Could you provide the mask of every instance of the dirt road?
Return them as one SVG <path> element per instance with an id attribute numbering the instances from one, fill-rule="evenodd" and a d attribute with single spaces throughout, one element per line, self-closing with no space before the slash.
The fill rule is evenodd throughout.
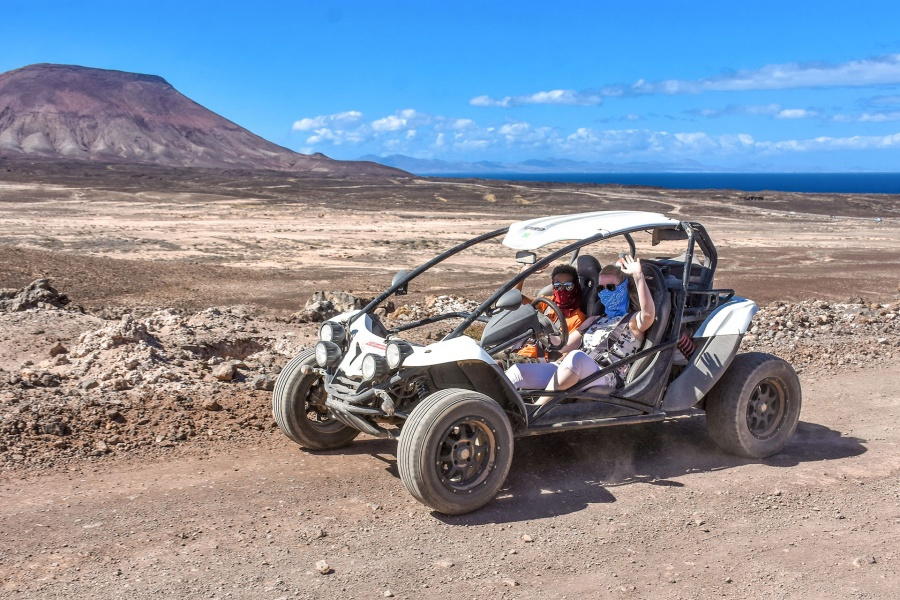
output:
<path id="1" fill-rule="evenodd" d="M 228 448 L 226 455 L 173 448 L 165 460 L 108 460 L 41 475 L 5 476 L 0 485 L 0 596 L 21 598 L 122 597 L 243 598 L 442 598 L 446 597 L 571 598 L 618 597 L 645 598 L 894 598 L 900 582 L 900 468 L 898 416 L 900 412 L 900 380 L 895 369 L 864 369 L 840 376 L 804 380 L 804 405 L 799 432 L 783 453 L 760 463 L 724 455 L 706 436 L 703 416 L 661 423 L 517 440 L 514 464 L 504 492 L 483 510 L 456 518 L 438 515 L 410 499 L 397 476 L 393 442 L 362 437 L 343 452 L 305 453 L 276 431 L 260 432 L 257 445 Z M 325 560 L 330 573 L 320 574 L 315 563 Z"/>

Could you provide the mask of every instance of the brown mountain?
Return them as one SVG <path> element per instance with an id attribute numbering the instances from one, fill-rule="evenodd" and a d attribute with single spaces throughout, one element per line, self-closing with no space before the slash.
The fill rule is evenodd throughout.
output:
<path id="1" fill-rule="evenodd" d="M 164 166 L 263 169 L 324 174 L 402 176 L 409 174 L 399 170 L 365 161 L 335 161 L 320 154 L 303 155 L 269 142 L 185 97 L 163 78 L 156 76 L 67 65 L 36 64 L 0 74 L 0 156 L 27 156 L 112 162 L 146 163 Z"/>

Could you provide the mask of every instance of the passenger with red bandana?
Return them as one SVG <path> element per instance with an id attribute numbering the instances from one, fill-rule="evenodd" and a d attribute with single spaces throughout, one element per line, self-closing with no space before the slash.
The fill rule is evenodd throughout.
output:
<path id="1" fill-rule="evenodd" d="M 566 316 L 566 323 L 570 332 L 576 331 L 579 326 L 585 321 L 586 315 L 580 308 L 582 292 L 578 280 L 578 275 L 576 269 L 570 265 L 564 264 L 556 265 L 551 274 L 553 289 L 551 300 L 556 303 Z M 528 344 L 519 351 L 518 355 L 524 358 L 539 358 L 537 347 L 533 344 Z M 556 312 L 548 306 L 544 306 L 544 313 L 553 321 L 557 320 Z M 532 299 L 523 295 L 523 304 L 531 303 Z M 517 289 L 522 290 L 524 280 L 517 285 Z M 546 355 L 540 358 L 547 359 Z"/>

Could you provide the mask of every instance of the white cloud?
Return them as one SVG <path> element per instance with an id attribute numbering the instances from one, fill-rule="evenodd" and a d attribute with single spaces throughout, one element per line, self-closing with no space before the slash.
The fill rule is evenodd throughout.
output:
<path id="1" fill-rule="evenodd" d="M 407 119 L 402 118 L 392 115 L 372 122 L 371 126 L 374 131 L 379 132 L 384 132 L 397 131 L 405 128 L 407 124 Z"/>
<path id="2" fill-rule="evenodd" d="M 473 120 L 465 118 L 455 119 L 451 125 L 451 128 L 457 130 L 463 130 L 477 128 L 477 124 Z"/>
<path id="3" fill-rule="evenodd" d="M 522 122 L 508 123 L 500 127 L 498 131 L 505 141 L 511 144 L 527 144 L 531 145 L 543 143 L 552 139 L 552 128 L 544 127 L 535 127 L 528 123 Z"/>
<path id="4" fill-rule="evenodd" d="M 360 149 L 360 154 L 369 152 L 400 153 L 416 156 L 439 156 L 446 159 L 481 160 L 496 160 L 499 155 L 527 157 L 555 156 L 585 160 L 655 160 L 668 161 L 690 158 L 707 162 L 736 157 L 743 159 L 764 156 L 847 150 L 900 150 L 900 133 L 881 136 L 820 137 L 808 139 L 758 140 L 748 133 L 711 134 L 703 131 L 663 131 L 647 129 L 608 129 L 581 127 L 565 132 L 523 121 L 507 122 L 500 125 L 482 125 L 471 119 L 455 119 L 406 109 L 368 122 L 356 111 L 301 119 L 295 130 L 308 133 L 302 145 L 304 154 L 343 147 L 345 153 Z M 747 107 L 729 107 L 723 110 L 762 114 L 774 118 L 806 118 L 818 116 L 813 109 L 787 109 L 775 104 Z M 847 117 L 848 121 L 871 122 L 900 121 L 900 111 L 879 113 L 873 112 Z M 312 124 L 323 125 L 308 129 Z"/>
<path id="5" fill-rule="evenodd" d="M 772 141 L 757 141 L 749 134 L 710 135 L 704 132 L 674 132 L 643 130 L 595 130 L 588 128 L 580 128 L 563 139 L 558 149 L 573 154 L 610 156 L 620 159 L 649 160 L 656 159 L 671 160 L 687 157 L 709 160 L 727 157 L 741 157 L 745 158 L 764 155 L 847 150 L 900 150 L 900 133 L 882 136 L 823 137 L 808 139 Z"/>
<path id="6" fill-rule="evenodd" d="M 491 107 L 507 107 L 511 106 L 510 102 L 512 98 L 510 97 L 500 100 L 493 99 L 486 95 L 482 95 L 471 99 L 470 104 L 474 106 Z"/>
<path id="7" fill-rule="evenodd" d="M 319 116 L 311 118 L 304 118 L 294 122 L 292 129 L 294 131 L 310 131 L 319 128 L 335 126 L 346 126 L 361 122 L 363 118 L 363 114 L 358 111 L 347 111 L 329 115 Z"/>
<path id="8" fill-rule="evenodd" d="M 580 92 L 572 90 L 559 90 L 542 91 L 527 95 L 509 96 L 499 99 L 493 99 L 485 95 L 479 96 L 470 100 L 470 104 L 475 106 L 496 107 L 502 107 L 506 108 L 516 106 L 545 104 L 550 105 L 595 106 L 602 104 L 604 98 L 599 94 L 592 91 L 586 91 Z"/>
<path id="9" fill-rule="evenodd" d="M 687 111 L 687 113 L 707 118 L 718 118 L 726 116 L 740 115 L 749 116 L 766 116 L 778 119 L 795 119 L 814 118 L 822 115 L 819 111 L 811 109 L 794 109 L 784 108 L 778 104 L 769 104 L 765 105 L 729 105 L 724 108 L 718 109 L 714 109 L 706 108 L 697 110 Z"/>
<path id="10" fill-rule="evenodd" d="M 708 118 L 718 118 L 726 116 L 740 115 L 761 116 L 775 116 L 785 109 L 781 106 L 777 104 L 759 105 L 736 105 L 732 104 L 720 109 L 716 109 L 706 108 L 697 110 L 687 111 L 688 114 L 693 114 Z"/>
<path id="11" fill-rule="evenodd" d="M 802 119 L 819 116 L 817 112 L 803 109 L 785 109 L 780 111 L 774 116 L 779 119 Z"/>
<path id="12" fill-rule="evenodd" d="M 546 92 L 539 92 L 525 97 L 525 102 L 531 104 L 558 104 L 571 105 L 594 106 L 601 104 L 603 100 L 601 96 L 591 92 L 578 92 L 571 90 L 554 90 Z"/>
<path id="13" fill-rule="evenodd" d="M 845 87 L 861 87 L 892 84 L 900 84 L 900 54 L 891 54 L 878 57 L 835 64 L 819 62 L 773 64 L 750 70 L 740 70 L 715 77 L 690 80 L 673 79 L 653 82 L 640 79 L 628 85 L 616 84 L 585 91 L 563 90 L 542 91 L 526 95 L 508 96 L 498 100 L 485 95 L 474 97 L 469 103 L 476 106 L 508 108 L 528 104 L 550 104 L 592 106 L 600 105 L 605 97 L 657 95 L 698 94 L 706 92 L 768 90 Z"/>
<path id="14" fill-rule="evenodd" d="M 353 144 L 358 144 L 365 141 L 366 135 L 364 130 L 356 129 L 349 130 L 325 128 L 315 129 L 313 134 L 306 139 L 306 143 L 311 145 L 330 144 L 336 145 Z"/>
<path id="15" fill-rule="evenodd" d="M 882 112 L 864 112 L 860 114 L 837 114 L 830 117 L 832 121 L 842 123 L 880 123 L 891 122 L 900 120 L 900 111 L 884 111 Z"/>
<path id="16" fill-rule="evenodd" d="M 900 133 L 881 136 L 855 136 L 840 138 L 829 137 L 823 136 L 806 140 L 790 140 L 774 142 L 761 142 L 757 144 L 758 149 L 775 152 L 800 152 L 846 150 L 876 150 L 900 148 Z"/>
<path id="17" fill-rule="evenodd" d="M 888 112 L 884 113 L 865 113 L 860 116 L 858 120 L 861 122 L 884 122 L 900 120 L 900 112 Z"/>
<path id="18" fill-rule="evenodd" d="M 325 117 L 317 117 L 315 118 L 304 118 L 294 122 L 292 127 L 293 131 L 305 131 L 312 130 L 318 127 L 323 127 L 325 124 Z"/>
<path id="19" fill-rule="evenodd" d="M 635 94 L 693 94 L 711 91 L 738 91 L 838 87 L 857 87 L 900 83 L 900 53 L 879 57 L 836 64 L 822 63 L 790 63 L 769 65 L 753 70 L 743 70 L 715 77 L 696 80 L 673 80 L 651 83 L 640 80 L 630 86 L 630 91 Z"/>

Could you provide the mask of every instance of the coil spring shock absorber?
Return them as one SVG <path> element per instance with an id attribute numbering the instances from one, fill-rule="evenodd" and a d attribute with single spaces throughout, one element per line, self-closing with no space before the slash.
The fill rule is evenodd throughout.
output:
<path id="1" fill-rule="evenodd" d="M 677 348 L 686 359 L 690 359 L 696 348 L 689 334 L 685 330 L 682 334 L 679 340 L 676 344 Z"/>
<path id="2" fill-rule="evenodd" d="M 425 378 L 420 378 L 416 380 L 416 388 L 419 401 L 424 400 L 427 396 L 431 394 L 431 390 L 430 390 Z"/>

